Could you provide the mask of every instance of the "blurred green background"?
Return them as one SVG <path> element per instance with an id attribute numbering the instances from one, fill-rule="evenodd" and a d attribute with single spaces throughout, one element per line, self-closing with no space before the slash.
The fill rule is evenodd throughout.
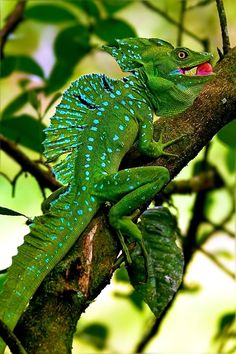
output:
<path id="1" fill-rule="evenodd" d="M 27 2 L 24 20 L 10 36 L 6 44 L 1 68 L 2 72 L 1 89 L 2 131 L 5 136 L 20 143 L 20 148 L 33 160 L 41 160 L 42 125 L 48 125 L 55 108 L 57 93 L 63 91 L 71 81 L 87 73 L 102 73 L 115 78 L 121 77 L 122 73 L 115 61 L 101 50 L 100 46 L 105 43 L 111 43 L 116 38 L 133 36 L 148 37 L 156 37 L 169 41 L 175 46 L 179 38 L 182 45 L 198 50 L 210 49 L 215 56 L 215 63 L 218 59 L 217 48 L 221 48 L 222 42 L 219 21 L 215 1 L 190 1 L 185 2 L 179 0 L 141 1 L 110 0 L 90 1 L 43 1 L 31 0 Z M 216 166 L 224 182 L 222 187 L 207 193 L 204 209 L 208 222 L 202 223 L 198 231 L 198 239 L 206 237 L 203 247 L 205 252 L 196 251 L 184 279 L 185 289 L 180 291 L 172 307 L 162 322 L 158 332 L 143 351 L 147 353 L 180 354 L 205 353 L 231 353 L 234 345 L 230 339 L 235 330 L 231 325 L 235 307 L 235 285 L 233 279 L 235 254 L 233 200 L 235 175 L 236 126 L 235 121 L 229 127 L 225 127 L 213 140 L 208 148 L 207 163 Z M 132 353 L 154 321 L 154 316 L 147 307 L 136 298 L 127 282 L 124 272 L 120 272 L 86 311 L 80 322 L 74 344 L 74 353 Z M 40 204 L 43 200 L 42 192 L 34 178 L 23 173 L 17 178 L 13 196 L 12 182 L 20 171 L 20 166 L 1 150 L 0 205 L 19 211 L 29 216 L 41 214 Z M 24 218 L 1 216 L 0 259 L 0 270 L 10 265 L 12 256 L 28 230 Z M 177 215 L 182 235 L 186 234 L 192 215 L 192 208 L 196 197 L 195 193 L 187 195 L 172 195 L 173 212 Z M 229 32 L 232 47 L 236 41 L 236 3 L 231 0 L 224 0 Z M 197 170 L 197 163 L 203 159 L 205 152 L 201 152 L 180 174 L 176 180 L 189 179 Z M 1 28 L 9 14 L 15 8 L 16 0 L 1 0 Z M 180 22 L 190 31 L 190 35 L 178 28 L 173 22 Z M 188 10 L 183 12 L 184 16 L 181 21 L 181 10 L 184 4 Z M 223 226 L 218 231 L 214 229 L 215 224 Z M 155 11 L 152 5 L 160 10 Z"/>

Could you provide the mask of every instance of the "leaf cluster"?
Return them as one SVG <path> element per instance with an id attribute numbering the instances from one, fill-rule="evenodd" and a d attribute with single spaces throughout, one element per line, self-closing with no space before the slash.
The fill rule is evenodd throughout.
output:
<path id="1" fill-rule="evenodd" d="M 112 43 L 115 38 L 132 37 L 136 36 L 136 30 L 126 21 L 117 17 L 117 12 L 123 8 L 130 5 L 132 1 L 125 2 L 120 0 L 116 2 L 109 0 L 103 0 L 101 3 L 93 0 L 88 1 L 78 0 L 64 0 L 58 3 L 54 2 L 56 1 L 28 2 L 24 14 L 24 21 L 21 26 L 33 21 L 33 23 L 41 25 L 42 31 L 50 25 L 54 27 L 56 34 L 53 44 L 54 63 L 46 77 L 43 66 L 31 55 L 14 55 L 5 53 L 2 61 L 1 72 L 1 77 L 6 78 L 17 73 L 22 73 L 18 82 L 20 93 L 9 102 L 2 112 L 2 119 L 1 132 L 8 138 L 16 142 L 37 152 L 42 153 L 42 141 L 44 137 L 43 129 L 46 127 L 42 121 L 49 110 L 60 95 L 58 92 L 71 78 L 77 65 L 90 53 L 99 46 L 101 42 Z M 49 97 L 47 107 L 42 109 L 42 101 Z M 29 113 L 18 114 L 22 110 L 31 112 Z"/>

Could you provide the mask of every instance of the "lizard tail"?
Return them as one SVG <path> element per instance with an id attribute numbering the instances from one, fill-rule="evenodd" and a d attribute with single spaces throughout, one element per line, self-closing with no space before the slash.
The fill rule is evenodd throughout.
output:
<path id="1" fill-rule="evenodd" d="M 69 186 L 67 191 L 59 196 L 59 198 L 53 201 L 49 212 L 41 216 L 35 218 L 30 227 L 30 233 L 25 236 L 24 242 L 18 249 L 18 254 L 13 257 L 12 265 L 9 269 L 0 297 L 0 319 L 13 330 L 22 314 L 29 301 L 45 277 L 63 257 L 69 250 L 88 224 L 98 209 L 97 204 L 93 197 L 92 205 L 88 205 L 88 201 L 86 206 L 86 210 L 79 209 L 78 205 L 83 205 L 90 199 L 89 194 L 85 192 L 78 197 L 78 193 L 74 193 Z M 0 338 L 0 354 L 4 354 L 5 343 Z M 87 208 L 91 211 L 89 213 Z"/>

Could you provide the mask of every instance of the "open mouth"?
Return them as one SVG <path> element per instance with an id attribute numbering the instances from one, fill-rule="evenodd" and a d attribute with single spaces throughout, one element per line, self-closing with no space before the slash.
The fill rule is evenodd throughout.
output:
<path id="1" fill-rule="evenodd" d="M 205 63 L 200 64 L 193 67 L 185 68 L 180 68 L 178 72 L 184 75 L 191 76 L 204 76 L 213 74 L 213 70 L 212 66 L 209 62 L 205 62 Z"/>

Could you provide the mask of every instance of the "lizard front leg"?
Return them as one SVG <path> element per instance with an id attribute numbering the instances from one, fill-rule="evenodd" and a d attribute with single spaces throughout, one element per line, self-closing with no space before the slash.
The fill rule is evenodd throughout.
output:
<path id="1" fill-rule="evenodd" d="M 164 143 L 162 137 L 164 129 L 161 132 L 160 137 L 158 141 L 154 141 L 153 138 L 153 124 L 154 123 L 149 120 L 145 120 L 144 122 L 140 122 L 140 124 L 138 146 L 139 151 L 151 157 L 156 158 L 160 156 L 178 156 L 175 154 L 173 154 L 165 152 L 164 149 L 169 146 L 175 143 L 181 139 L 183 138 L 184 134 L 180 136 L 175 139 L 168 141 Z"/>

